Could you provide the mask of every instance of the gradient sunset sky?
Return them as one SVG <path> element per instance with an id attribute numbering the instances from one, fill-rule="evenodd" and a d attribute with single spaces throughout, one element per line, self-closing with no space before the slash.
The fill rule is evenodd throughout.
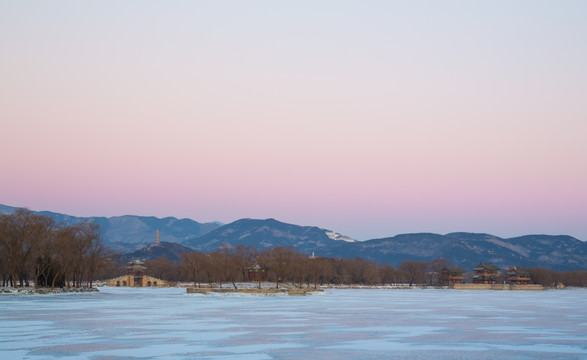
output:
<path id="1" fill-rule="evenodd" d="M 0 1 L 0 204 L 86 216 L 144 215 L 185 217 L 200 221 L 231 222 L 240 218 L 272 218 L 296 224 L 321 226 L 360 240 L 412 232 L 486 232 L 505 237 L 536 233 L 567 234 L 587 241 L 587 1 L 74 1 Z"/>

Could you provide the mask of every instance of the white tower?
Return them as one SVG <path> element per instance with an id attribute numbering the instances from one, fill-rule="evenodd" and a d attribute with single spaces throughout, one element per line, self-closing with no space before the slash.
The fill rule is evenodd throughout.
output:
<path id="1" fill-rule="evenodd" d="M 156 237 L 155 246 L 159 246 L 160 244 L 160 240 L 159 229 L 156 229 Z"/>

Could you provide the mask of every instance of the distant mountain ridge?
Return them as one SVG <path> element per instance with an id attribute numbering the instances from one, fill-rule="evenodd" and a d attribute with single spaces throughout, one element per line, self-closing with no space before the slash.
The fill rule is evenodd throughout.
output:
<path id="1" fill-rule="evenodd" d="M 200 223 L 190 219 L 178 219 L 174 217 L 157 218 L 153 217 L 128 215 L 109 217 L 79 217 L 46 211 L 31 211 L 34 213 L 48 216 L 60 222 L 70 225 L 85 220 L 90 220 L 100 225 L 103 233 L 104 243 L 109 246 L 112 250 L 123 253 L 130 253 L 140 249 L 143 247 L 155 242 L 156 230 L 159 229 L 161 241 L 173 243 L 181 243 L 185 242 L 219 228 L 223 224 L 216 222 L 204 223 Z M 0 213 L 10 213 L 19 208 L 4 205 L 0 205 Z"/>
<path id="2" fill-rule="evenodd" d="M 350 243 L 356 242 L 354 240 L 332 231 L 312 226 L 302 226 L 284 223 L 273 219 L 241 219 L 228 224 L 199 237 L 188 240 L 184 244 L 199 251 L 210 252 L 216 250 L 218 246 L 224 243 L 234 246 L 239 244 L 255 246 L 261 250 L 278 246 L 292 246 L 301 251 L 309 253 L 316 251 L 324 250 L 341 242 Z"/>
<path id="3" fill-rule="evenodd" d="M 380 263 L 386 263 L 395 266 L 406 260 L 428 261 L 442 257 L 451 261 L 453 265 L 468 269 L 482 262 L 491 262 L 502 269 L 508 266 L 544 267 L 556 270 L 587 270 L 587 243 L 566 235 L 529 235 L 505 239 L 490 234 L 457 232 L 444 235 L 431 233 L 402 234 L 390 237 L 357 242 L 333 231 L 313 226 L 302 226 L 284 223 L 273 219 L 241 219 L 229 224 L 210 223 L 202 224 L 189 219 L 163 218 L 132 216 L 83 218 L 48 212 L 37 212 L 67 223 L 72 223 L 86 219 L 94 220 L 102 226 L 104 243 L 114 250 L 140 258 L 152 259 L 158 256 L 165 256 L 171 260 L 186 249 L 210 252 L 216 250 L 221 244 L 236 245 L 253 245 L 261 250 L 277 246 L 292 246 L 304 254 L 329 257 L 350 258 L 359 257 Z M 155 240 L 155 229 L 161 231 L 161 242 L 170 243 L 160 248 L 149 247 Z M 16 208 L 0 205 L 0 213 L 13 212 Z"/>
<path id="4" fill-rule="evenodd" d="M 452 233 L 444 235 L 428 233 L 403 234 L 387 238 L 375 239 L 348 245 L 343 243 L 337 248 L 332 248 L 326 256 L 354 257 L 353 255 L 377 262 L 390 264 L 396 266 L 406 260 L 430 261 L 440 257 L 450 260 L 453 265 L 468 269 L 481 262 L 490 262 L 499 267 L 503 268 L 511 266 L 536 267 L 544 267 L 556 270 L 587 270 L 587 243 L 566 235 L 530 235 L 506 239 L 488 234 L 464 233 Z"/>

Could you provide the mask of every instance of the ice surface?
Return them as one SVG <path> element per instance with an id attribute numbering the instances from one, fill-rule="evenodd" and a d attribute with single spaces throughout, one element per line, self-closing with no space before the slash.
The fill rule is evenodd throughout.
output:
<path id="1" fill-rule="evenodd" d="M 0 295 L 0 359 L 228 359 L 235 360 L 258 359 L 510 359 L 587 359 L 587 290 L 541 291 L 407 290 L 330 290 L 323 296 L 290 297 L 230 296 L 188 296 L 182 288 L 153 289 L 101 288 L 100 293 L 69 295 Z"/>

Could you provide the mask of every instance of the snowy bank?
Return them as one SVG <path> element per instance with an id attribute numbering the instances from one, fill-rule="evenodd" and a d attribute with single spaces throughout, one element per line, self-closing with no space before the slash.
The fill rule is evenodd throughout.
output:
<path id="1" fill-rule="evenodd" d="M 98 292 L 98 289 L 94 288 L 89 288 L 85 287 L 79 288 L 26 288 L 20 288 L 6 287 L 4 288 L 0 288 L 0 294 L 28 294 L 32 295 L 43 294 L 58 294 L 77 293 L 94 292 Z"/>

